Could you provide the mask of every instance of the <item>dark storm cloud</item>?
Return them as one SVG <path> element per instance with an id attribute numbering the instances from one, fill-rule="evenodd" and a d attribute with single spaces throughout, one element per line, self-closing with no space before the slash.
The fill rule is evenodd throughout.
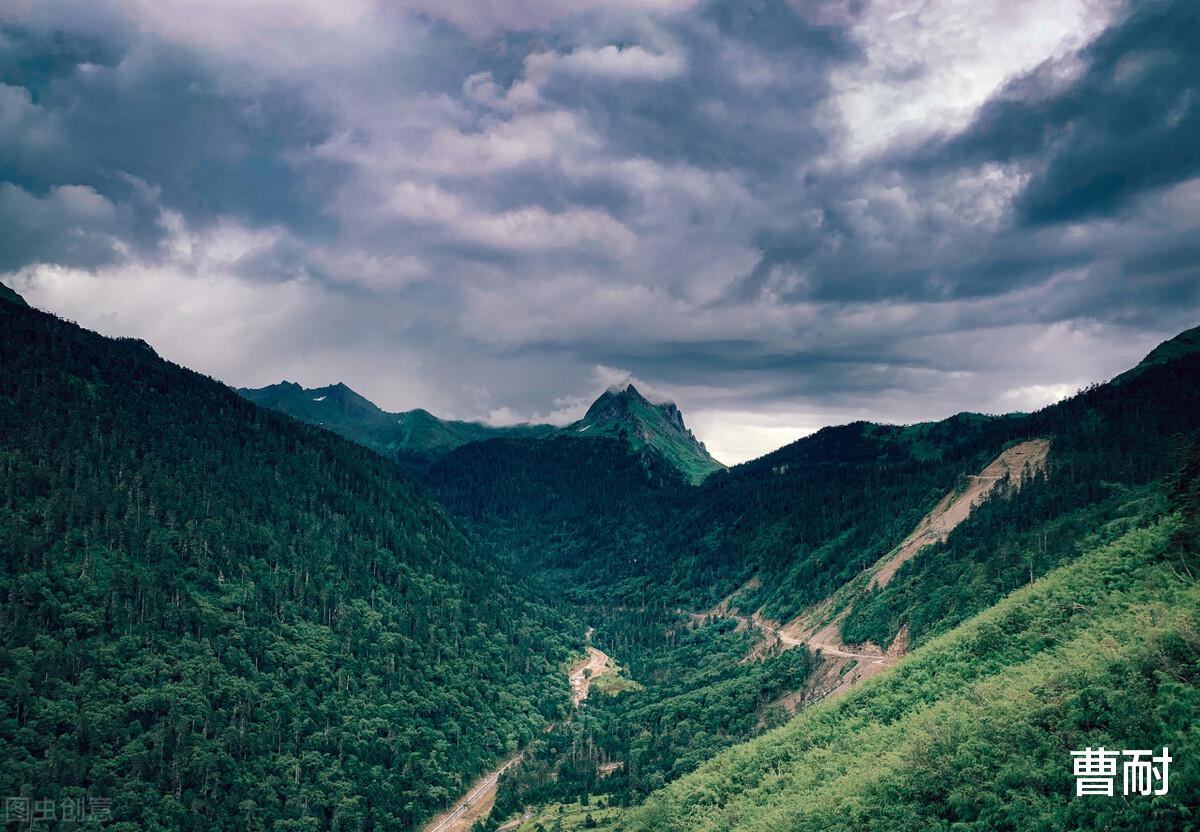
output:
<path id="1" fill-rule="evenodd" d="M 831 178 L 807 180 L 809 204 L 820 209 L 821 223 L 760 232 L 755 243 L 763 254 L 755 267 L 731 286 L 717 303 L 743 303 L 762 295 L 781 271 L 800 272 L 803 277 L 775 294 L 787 299 L 847 303 L 899 300 L 934 302 L 1002 295 L 1042 283 L 1063 270 L 1088 268 L 1103 250 L 1111 259 L 1094 277 L 1101 282 L 1106 268 L 1124 281 L 1135 281 L 1163 257 L 1177 265 L 1133 309 L 1190 299 L 1189 283 L 1197 277 L 1194 261 L 1169 253 L 1179 239 L 1163 240 L 1150 231 L 1122 234 L 1123 251 L 1109 251 L 1102 241 L 1085 234 L 1085 245 L 1043 229 L 1061 222 L 1113 217 L 1134 225 L 1147 221 L 1139 198 L 1151 191 L 1187 181 L 1200 172 L 1200 34 L 1200 7 L 1188 1 L 1136 4 L 1076 56 L 1058 56 L 1004 85 L 961 133 L 924 142 L 914 151 L 902 147 Z M 880 222 L 867 224 L 838 197 L 873 182 L 904 188 L 926 207 L 961 187 L 961 176 L 989 164 L 1016 165 L 1028 179 L 988 231 L 961 224 L 952 213 L 914 218 L 889 212 L 886 200 L 876 199 L 868 208 Z M 1098 300 L 1090 312 L 1098 317 L 1136 315 L 1127 307 L 1113 308 Z"/>
<path id="2" fill-rule="evenodd" d="M 813 348 L 789 353 L 763 352 L 763 344 L 752 341 L 726 341 L 680 344 L 668 349 L 658 348 L 636 351 L 598 347 L 588 352 L 588 357 L 598 357 L 601 363 L 613 366 L 634 366 L 651 377 L 669 378 L 677 385 L 712 383 L 717 380 L 727 383 L 752 379 L 767 382 L 773 397 L 784 392 L 780 385 L 782 379 L 789 395 L 824 396 L 847 390 L 862 390 L 879 385 L 879 371 L 884 368 L 891 375 L 907 369 L 939 369 L 929 357 L 904 355 L 883 343 L 857 343 L 838 350 Z"/>
<path id="3" fill-rule="evenodd" d="M 1053 62 L 1009 84 L 1003 92 L 983 108 L 971 128 L 947 142 L 926 151 L 938 165 L 1036 158 L 1038 169 L 1015 203 L 1021 222 L 1032 225 L 1078 220 L 1092 215 L 1115 214 L 1143 191 L 1190 179 L 1200 171 L 1200 4 L 1190 0 L 1156 0 L 1135 4 L 1128 17 L 1099 36 L 1080 56 L 1084 66 L 1079 78 L 1062 83 L 1054 77 L 1063 69 Z"/>
<path id="4" fill-rule="evenodd" d="M 119 31 L 103 42 L 93 34 L 7 26 L 1 37 L 15 47 L 0 64 L 0 92 L 28 111 L 17 132 L 0 141 L 12 147 L 0 164 L 0 178 L 43 198 L 60 184 L 89 187 L 133 215 L 125 240 L 147 251 L 162 239 L 162 230 L 155 221 L 161 207 L 181 212 L 200 224 L 225 215 L 253 225 L 281 223 L 305 232 L 315 232 L 330 224 L 308 172 L 297 171 L 288 161 L 288 151 L 309 146 L 328 135 L 329 123 L 304 105 L 299 92 L 281 81 L 247 95 L 222 87 L 198 54 Z M 25 246 L 26 258 L 77 264 L 81 257 L 63 257 L 50 236 L 45 247 Z M 153 190 L 154 204 L 144 199 Z"/>
<path id="5" fill-rule="evenodd" d="M 687 69 L 668 81 L 595 78 L 584 84 L 568 73 L 555 78 L 545 86 L 546 97 L 587 111 L 614 151 L 672 162 L 682 161 L 702 167 L 745 170 L 759 176 L 785 176 L 798 157 L 819 154 L 828 138 L 810 116 L 828 93 L 826 77 L 831 66 L 853 59 L 857 51 L 844 30 L 807 22 L 787 0 L 717 0 L 700 5 L 696 15 L 664 24 L 664 51 L 676 50 L 687 57 Z"/>
<path id="6" fill-rule="evenodd" d="M 0 270 L 33 300 L 82 321 L 151 340 L 164 354 L 242 385 L 296 378 L 311 386 L 341 379 L 392 409 L 421 406 L 459 417 L 568 419 L 606 381 L 632 373 L 696 413 L 718 446 L 741 428 L 762 427 L 754 442 L 726 442 L 740 456 L 754 443 L 787 441 L 789 430 L 850 418 L 929 418 L 955 410 L 1030 407 L 1118 369 L 1194 316 L 1200 300 L 1200 168 L 1197 163 L 1197 10 L 1184 1 L 1116 8 L 1107 30 L 1092 18 L 1110 11 L 1103 0 L 1014 0 L 1000 12 L 988 4 L 755 0 L 500 0 L 482 6 L 462 0 L 212 1 L 205 16 L 181 0 L 82 3 L 50 0 L 0 26 Z"/>
<path id="7" fill-rule="evenodd" d="M 887 301 L 942 302 L 1000 295 L 1044 281 L 1052 272 L 1086 263 L 1090 255 L 1009 231 L 972 240 L 959 237 L 947 245 L 937 237 L 949 237 L 954 230 L 926 228 L 929 233 L 924 239 L 913 239 L 902 252 L 864 236 L 854 223 L 829 210 L 821 227 L 761 235 L 757 241 L 764 255 L 751 272 L 736 283 L 722 300 L 743 301 L 759 296 L 781 272 L 803 268 L 805 276 L 793 286 L 779 290 L 779 297 L 795 302 L 873 303 Z M 829 246 L 831 238 L 840 241 L 836 249 Z"/>
<path id="8" fill-rule="evenodd" d="M 11 183 L 0 182 L 0 271 L 14 271 L 29 262 L 44 258 L 52 250 L 57 262 L 76 266 L 90 266 L 113 263 L 120 260 L 116 240 L 134 235 L 136 224 L 130 212 L 121 209 L 90 188 L 79 186 L 56 187 L 41 196 L 34 195 Z"/>
<path id="9" fill-rule="evenodd" d="M 40 92 L 52 81 L 73 75 L 80 64 L 114 67 L 125 54 L 131 42 L 131 35 L 127 26 L 113 21 L 90 21 L 87 31 L 68 31 L 61 29 L 39 31 L 18 24 L 0 25 L 0 42 L 5 47 L 0 53 L 0 69 L 7 82 Z"/>

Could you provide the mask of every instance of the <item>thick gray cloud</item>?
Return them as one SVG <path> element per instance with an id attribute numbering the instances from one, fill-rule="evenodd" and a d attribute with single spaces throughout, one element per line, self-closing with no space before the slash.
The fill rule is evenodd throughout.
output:
<path id="1" fill-rule="evenodd" d="M 1200 304 L 1200 159 L 1197 155 L 1197 11 L 1183 0 L 1122 5 L 1112 0 L 1019 0 L 998 11 L 964 0 L 802 3 L 791 0 L 500 0 L 491 3 L 349 0 L 345 3 L 219 0 L 202 16 L 183 0 L 105 3 L 51 0 L 0 11 L 0 275 L 37 303 L 107 332 L 143 336 L 166 355 L 237 384 L 346 382 L 389 408 L 420 406 L 462 418 L 569 420 L 611 379 L 632 373 L 650 389 L 676 398 L 717 455 L 732 461 L 768 450 L 822 424 L 854 418 L 904 420 L 1035 407 L 1123 369 L 1165 336 L 1194 323 Z"/>
<path id="2" fill-rule="evenodd" d="M 1027 224 L 1054 223 L 1119 212 L 1129 201 L 1147 190 L 1185 181 L 1200 173 L 1200 65 L 1200 7 L 1187 0 L 1156 0 L 1136 5 L 1127 18 L 1103 33 L 1077 56 L 1082 64 L 1077 77 L 1059 78 L 1064 69 L 1057 61 L 1049 61 L 1034 72 L 1014 80 L 983 108 L 967 131 L 927 150 L 936 164 L 960 164 L 966 161 L 1038 160 L 1032 176 L 1016 200 L 1017 216 Z"/>

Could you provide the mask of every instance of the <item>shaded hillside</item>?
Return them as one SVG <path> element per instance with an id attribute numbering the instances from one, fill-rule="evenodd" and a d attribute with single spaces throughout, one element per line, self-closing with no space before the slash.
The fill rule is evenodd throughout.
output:
<path id="1" fill-rule="evenodd" d="M 916 638 L 962 620 L 1008 592 L 1080 553 L 1089 533 L 1117 516 L 1134 491 L 1168 474 L 1177 465 L 1183 444 L 1200 426 L 1200 353 L 1174 349 L 1168 358 L 1147 363 L 1137 375 L 1092 388 L 1037 413 L 1000 416 L 961 414 L 939 422 L 900 427 L 862 423 L 824 429 L 759 459 L 709 476 L 699 488 L 678 490 L 663 478 L 627 477 L 620 463 L 611 471 L 561 443 L 552 452 L 534 453 L 530 443 L 495 444 L 478 459 L 465 452 L 430 472 L 430 487 L 486 539 L 500 542 L 528 568 L 569 566 L 589 577 L 566 587 L 578 600 L 707 608 L 755 577 L 755 587 L 738 598 L 743 609 L 786 621 L 852 582 L 905 539 L 927 513 L 1013 443 L 1038 438 L 1051 442 L 1045 470 L 1017 494 L 1001 487 L 1004 499 L 988 501 L 945 541 L 930 547 L 902 566 L 891 584 L 859 599 L 848 623 L 855 636 L 887 644 L 903 623 L 913 622 Z M 1054 533 L 1033 548 L 1031 542 L 1052 519 Z"/>
<path id="2" fill-rule="evenodd" d="M 1138 376 L 1148 368 L 1164 364 L 1183 357 L 1200 352 L 1200 327 L 1196 327 L 1183 332 L 1171 339 L 1159 345 L 1146 356 L 1138 365 L 1114 379 L 1113 383 L 1119 383 Z"/>
<path id="3" fill-rule="evenodd" d="M 0 302 L 0 547 L 6 553 L 0 579 L 0 675 L 7 715 L 0 725 L 3 794 L 62 801 L 85 796 L 110 798 L 115 828 L 147 830 L 272 829 L 409 829 L 434 813 L 485 767 L 536 735 L 568 702 L 560 666 L 570 625 L 522 596 L 519 583 L 497 571 L 448 517 L 407 475 L 366 449 L 256 406 L 216 382 L 163 361 L 139 342 L 109 340 L 24 306 Z"/>
<path id="4" fill-rule="evenodd" d="M 910 635 L 916 642 L 977 612 L 1010 591 L 1123 531 L 1130 508 L 1160 489 L 1160 482 L 1177 468 L 1190 441 L 1200 429 L 1200 352 L 1182 351 L 1167 359 L 1146 364 L 1136 376 L 1126 374 L 1022 419 L 1022 429 L 1030 435 L 1051 437 L 1051 448 L 1045 471 L 1017 493 L 984 504 L 946 541 L 926 549 L 900 570 L 892 583 L 867 595 L 854 609 L 843 631 L 849 640 L 871 639 L 886 644 L 905 622 L 911 625 Z"/>
<path id="5" fill-rule="evenodd" d="M 646 575 L 649 560 L 662 556 L 649 525 L 654 514 L 676 510 L 689 489 L 681 474 L 659 454 L 649 447 L 635 453 L 625 441 L 607 437 L 584 439 L 564 435 L 545 439 L 495 440 L 466 444 L 432 466 L 424 479 L 434 496 L 453 513 L 465 520 L 495 551 L 522 572 L 538 578 L 576 602 L 594 601 L 593 592 L 612 599 L 636 593 L 621 581 Z"/>
<path id="6" fill-rule="evenodd" d="M 961 475 L 978 470 L 1016 429 L 1012 419 L 963 415 L 932 425 L 900 427 L 863 423 L 827 428 L 762 458 L 717 475 L 704 484 L 687 510 L 671 521 L 665 546 L 681 554 L 666 579 L 695 603 L 708 606 L 756 575 L 761 585 L 743 600 L 749 610 L 765 605 L 770 615 L 783 618 L 825 597 L 903 539 Z"/>
<path id="7" fill-rule="evenodd" d="M 27 305 L 23 298 L 15 291 L 4 284 L 0 283 L 0 301 L 5 301 L 23 306 Z"/>
<path id="8" fill-rule="evenodd" d="M 1045 472 L 1009 499 L 989 501 L 947 540 L 907 563 L 870 603 L 891 609 L 887 626 L 871 633 L 886 644 L 904 616 L 896 605 L 926 605 L 923 619 L 929 628 L 946 615 L 957 621 L 1078 553 L 1083 536 L 1119 511 L 1124 494 L 1168 475 L 1178 464 L 1187 441 L 1200 427 L 1200 352 L 1181 351 L 1173 357 L 1147 366 L 1135 377 L 1095 387 L 1034 414 L 988 417 L 964 414 L 938 423 L 901 427 L 860 424 L 825 429 L 765 457 L 710 477 L 664 532 L 662 548 L 678 553 L 664 582 L 680 588 L 680 598 L 708 604 L 755 576 L 761 585 L 741 599 L 742 606 L 784 621 L 835 592 L 893 549 L 961 478 L 979 471 L 1008 444 L 1043 437 L 1051 442 Z M 1029 544 L 1039 528 L 1058 517 L 1057 533 L 1020 556 L 995 557 L 1000 539 L 1011 537 L 1006 551 Z M 943 605 L 936 614 L 929 605 Z"/>

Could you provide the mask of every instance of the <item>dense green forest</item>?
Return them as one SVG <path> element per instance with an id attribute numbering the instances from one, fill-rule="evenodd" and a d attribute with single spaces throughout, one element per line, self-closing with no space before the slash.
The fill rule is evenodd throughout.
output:
<path id="1" fill-rule="evenodd" d="M 902 539 L 963 471 L 977 469 L 1004 440 L 1003 419 L 963 416 L 937 425 L 937 452 L 914 452 L 913 443 L 892 438 L 914 430 L 859 423 L 825 430 L 752 463 L 712 475 L 700 487 L 691 487 L 651 447 L 635 451 L 619 440 L 586 440 L 561 437 L 551 441 L 509 440 L 474 443 L 458 449 L 431 467 L 424 479 L 440 501 L 470 524 L 477 534 L 535 576 L 549 574 L 578 603 L 706 608 L 755 574 L 774 575 L 778 593 L 800 607 L 820 599 Z"/>
<path id="2" fill-rule="evenodd" d="M 412 829 L 459 793 L 475 774 L 533 738 L 566 711 L 568 689 L 560 670 L 576 625 L 524 595 L 521 582 L 501 573 L 409 476 L 364 448 L 249 403 L 221 384 L 163 361 L 138 340 L 109 340 L 30 308 L 0 300 L 0 603 L 0 680 L 6 710 L 0 724 L 0 793 L 60 801 L 86 796 L 111 800 L 113 830 L 305 829 L 366 830 Z"/>
<path id="3" fill-rule="evenodd" d="M 783 721 L 787 714 L 778 699 L 803 687 L 816 662 L 808 651 L 792 651 L 757 663 L 741 661 L 760 638 L 726 618 L 701 625 L 685 625 L 676 615 L 649 609 L 608 612 L 605 625 L 595 635 L 624 664 L 623 671 L 635 684 L 615 687 L 612 693 L 596 690 L 569 722 L 557 725 L 551 733 L 534 744 L 522 764 L 505 775 L 492 825 L 523 807 L 575 799 L 581 795 L 603 794 L 607 803 L 621 807 L 639 802 L 648 794 L 693 769 L 719 751 Z"/>
<path id="4" fill-rule="evenodd" d="M 561 435 L 547 440 L 496 440 L 467 444 L 431 467 L 424 480 L 443 505 L 469 523 L 483 541 L 520 571 L 564 592 L 576 603 L 591 603 L 599 599 L 625 601 L 649 594 L 659 606 L 667 601 L 665 594 L 648 588 L 646 577 L 652 570 L 651 559 L 661 556 L 654 518 L 679 510 L 692 491 L 678 471 L 652 448 L 635 451 L 618 438 L 584 439 Z"/>

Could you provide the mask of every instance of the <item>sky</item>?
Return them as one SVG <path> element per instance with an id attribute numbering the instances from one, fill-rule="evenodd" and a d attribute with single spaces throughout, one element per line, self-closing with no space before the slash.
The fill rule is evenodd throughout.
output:
<path id="1" fill-rule="evenodd" d="M 439 415 L 501 423 L 574 420 L 604 387 L 631 378 L 650 394 L 675 400 L 715 457 L 730 464 L 760 455 L 825 425 L 860 419 L 902 422 L 1037 408 L 1128 368 L 1159 342 L 1200 321 L 1200 4 L 1188 0 L 1128 4 L 1109 0 L 460 0 L 209 0 L 201 14 L 186 0 L 0 0 L 0 278 L 35 305 L 107 334 L 143 337 L 165 357 L 240 387 L 290 380 L 312 387 L 342 381 L 390 411 L 422 406 Z"/>

